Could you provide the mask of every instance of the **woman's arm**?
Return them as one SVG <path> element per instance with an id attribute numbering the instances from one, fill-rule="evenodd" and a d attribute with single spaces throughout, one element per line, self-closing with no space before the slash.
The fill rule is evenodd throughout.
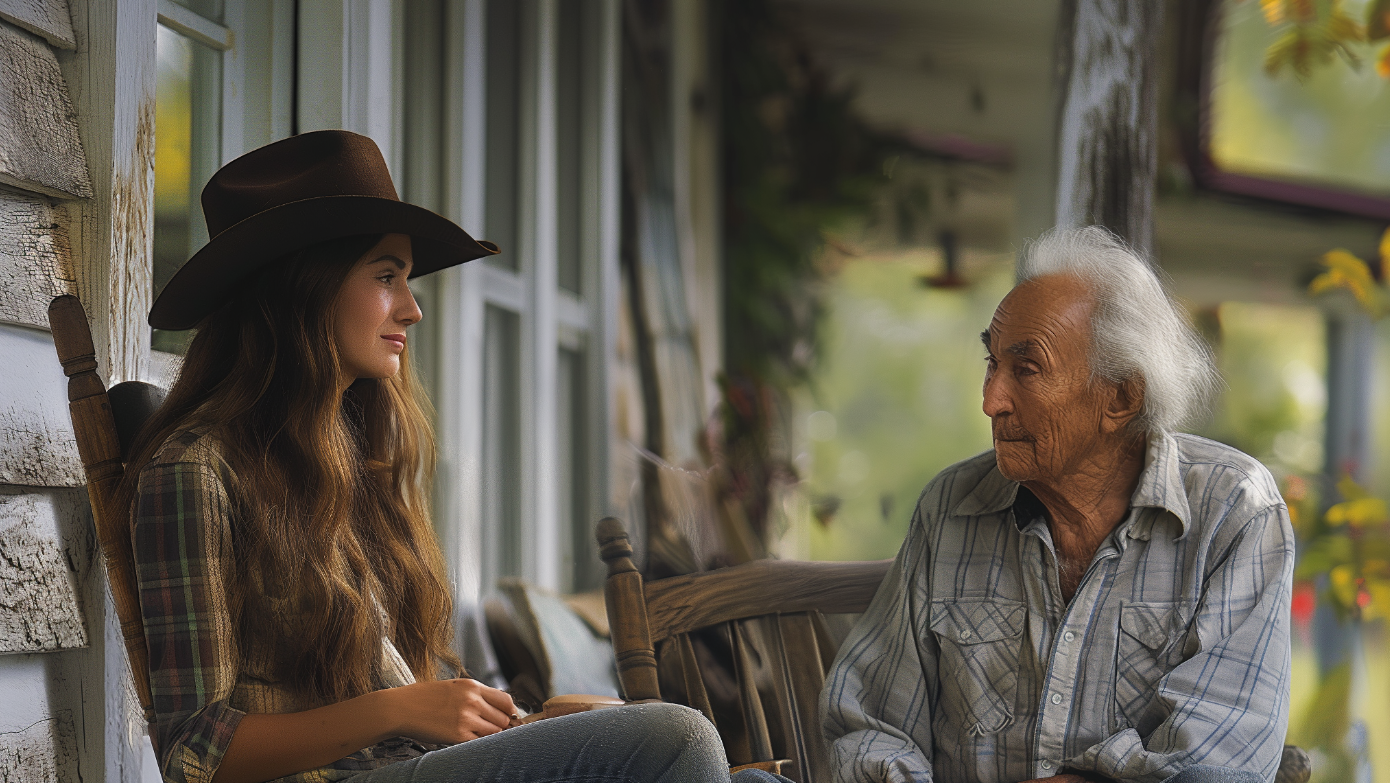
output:
<path id="1" fill-rule="evenodd" d="M 403 736 L 430 743 L 456 743 L 492 734 L 506 727 L 515 709 L 509 694 L 466 678 L 422 683 L 378 691 L 326 707 L 290 714 L 248 714 L 240 721 L 213 778 L 213 783 L 256 783 L 323 766 L 390 737 Z"/>

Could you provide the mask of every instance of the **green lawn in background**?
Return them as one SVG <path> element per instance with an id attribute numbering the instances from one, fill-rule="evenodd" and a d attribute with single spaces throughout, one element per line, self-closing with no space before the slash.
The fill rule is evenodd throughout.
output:
<path id="1" fill-rule="evenodd" d="M 811 502 L 825 522 L 809 522 L 809 555 L 815 559 L 842 560 L 876 559 L 894 556 L 901 543 L 921 488 L 942 468 L 990 448 L 989 420 L 981 411 L 980 391 L 984 368 L 984 351 L 978 336 L 1014 280 L 1011 256 L 986 265 L 970 288 L 946 291 L 925 287 L 919 278 L 937 267 L 929 253 L 861 258 L 848 263 L 831 282 L 821 360 L 812 385 L 797 401 L 798 464 Z"/>

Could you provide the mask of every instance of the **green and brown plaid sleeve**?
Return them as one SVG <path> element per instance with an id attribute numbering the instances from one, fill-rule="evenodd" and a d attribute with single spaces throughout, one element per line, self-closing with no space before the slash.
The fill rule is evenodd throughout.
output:
<path id="1" fill-rule="evenodd" d="M 225 583 L 231 566 L 230 505 L 224 483 L 212 467 L 197 461 L 161 461 L 158 457 L 140 473 L 134 509 L 133 540 L 140 600 L 150 657 L 150 678 L 155 720 L 152 738 L 164 779 L 176 783 L 209 783 L 244 713 L 230 706 L 228 700 L 237 681 L 239 667 L 235 629 L 228 610 Z"/>

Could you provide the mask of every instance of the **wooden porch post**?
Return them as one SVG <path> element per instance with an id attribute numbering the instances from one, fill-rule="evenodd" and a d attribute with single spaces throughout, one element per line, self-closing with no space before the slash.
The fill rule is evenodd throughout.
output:
<path id="1" fill-rule="evenodd" d="M 1164 3 L 1159 0 L 1063 0 L 1060 18 L 1058 62 L 1062 87 L 1058 134 L 1058 182 L 1055 223 L 1061 228 L 1098 224 L 1107 227 L 1144 254 L 1152 253 L 1153 233 L 1152 214 L 1157 163 L 1158 47 L 1162 32 Z"/>

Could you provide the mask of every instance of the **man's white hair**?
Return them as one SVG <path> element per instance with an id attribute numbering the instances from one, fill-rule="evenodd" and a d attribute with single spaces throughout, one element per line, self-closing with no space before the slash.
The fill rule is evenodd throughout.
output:
<path id="1" fill-rule="evenodd" d="M 1075 229 L 1053 229 L 1029 245 L 1019 266 L 1020 282 L 1048 275 L 1071 275 L 1081 279 L 1092 291 L 1094 306 L 1091 318 L 1090 364 L 1093 375 L 1116 383 L 1137 380 L 1142 382 L 1143 407 L 1135 425 L 1152 434 L 1169 432 L 1206 414 L 1211 399 L 1222 383 L 1209 348 L 1191 326 L 1182 307 L 1169 294 L 1154 269 L 1114 234 L 1099 225 Z"/>

